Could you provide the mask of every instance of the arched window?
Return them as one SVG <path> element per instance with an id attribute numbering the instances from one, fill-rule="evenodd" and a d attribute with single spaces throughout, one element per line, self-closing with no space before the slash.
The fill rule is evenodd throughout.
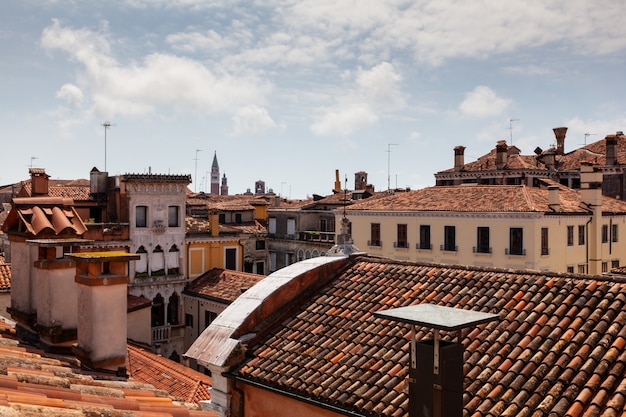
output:
<path id="1" fill-rule="evenodd" d="M 319 256 L 319 254 L 318 250 L 314 250 L 312 256 L 314 258 Z"/>
<path id="2" fill-rule="evenodd" d="M 168 324 L 175 325 L 179 324 L 179 299 L 178 294 L 174 293 L 170 296 L 167 311 L 167 320 Z"/>
<path id="3" fill-rule="evenodd" d="M 167 265 L 168 274 L 179 274 L 179 251 L 178 247 L 174 244 L 170 248 L 167 255 Z"/>
<path id="4" fill-rule="evenodd" d="M 300 250 L 298 250 L 297 256 L 297 260 L 298 262 L 304 260 L 304 252 L 301 248 Z"/>
<path id="5" fill-rule="evenodd" d="M 140 246 L 137 250 L 136 253 L 139 255 L 140 259 L 138 259 L 135 263 L 135 270 L 136 274 L 142 274 L 147 277 L 148 265 L 148 255 L 146 250 L 144 246 Z"/>
<path id="6" fill-rule="evenodd" d="M 152 312 L 151 323 L 152 327 L 156 327 L 163 326 L 165 322 L 164 321 L 165 312 L 164 309 L 164 300 L 160 293 L 152 300 Z"/>
<path id="7" fill-rule="evenodd" d="M 311 257 L 311 253 L 308 249 L 305 253 L 305 259 L 310 259 Z"/>
<path id="8" fill-rule="evenodd" d="M 157 245 L 153 251 L 153 254 L 151 262 L 151 275 L 165 275 L 164 252 L 161 246 Z"/>

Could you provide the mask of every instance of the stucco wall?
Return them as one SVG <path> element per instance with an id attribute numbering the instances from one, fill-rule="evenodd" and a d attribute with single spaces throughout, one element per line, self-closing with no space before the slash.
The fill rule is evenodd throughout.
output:
<path id="1" fill-rule="evenodd" d="M 241 388 L 244 394 L 244 400 L 243 405 L 245 417 L 265 417 L 269 416 L 276 417 L 338 417 L 343 415 L 320 407 L 269 391 L 262 389 L 239 383 L 236 388 Z"/>

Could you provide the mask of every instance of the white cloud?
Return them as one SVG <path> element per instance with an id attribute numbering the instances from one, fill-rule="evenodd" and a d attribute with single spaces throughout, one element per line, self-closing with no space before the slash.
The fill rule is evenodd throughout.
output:
<path id="1" fill-rule="evenodd" d="M 460 104 L 459 109 L 463 115 L 476 118 L 483 118 L 501 115 L 511 104 L 511 100 L 499 97 L 497 95 L 492 89 L 486 86 L 477 86 L 475 89 L 465 95 L 465 100 Z"/>
<path id="2" fill-rule="evenodd" d="M 125 65 L 119 62 L 112 56 L 111 43 L 106 32 L 97 33 L 84 29 L 74 29 L 63 27 L 55 20 L 52 25 L 44 29 L 41 40 L 42 46 L 48 50 L 61 50 L 69 54 L 71 58 L 84 66 L 84 73 L 77 78 L 78 88 L 89 97 L 93 105 L 93 114 L 103 117 L 113 117 L 117 114 L 140 115 L 164 111 L 192 112 L 198 115 L 203 115 L 224 112 L 233 113 L 243 105 L 254 103 L 264 103 L 266 94 L 272 89 L 271 84 L 252 75 L 239 76 L 215 71 L 192 59 L 169 54 L 157 53 L 146 56 L 141 60 Z"/>
<path id="3" fill-rule="evenodd" d="M 270 116 L 266 109 L 255 105 L 248 105 L 238 110 L 232 118 L 233 122 L 233 128 L 232 135 L 236 136 L 255 135 L 264 131 L 277 127 L 276 123 Z"/>
<path id="4" fill-rule="evenodd" d="M 77 108 L 81 106 L 84 99 L 84 96 L 80 88 L 72 84 L 68 83 L 62 86 L 58 91 L 56 95 L 59 98 L 66 100 L 69 106 L 73 108 Z"/>
<path id="5" fill-rule="evenodd" d="M 342 94 L 337 96 L 333 105 L 318 109 L 318 116 L 311 127 L 313 132 L 320 135 L 349 135 L 374 123 L 384 114 L 393 111 L 402 109 L 405 104 L 399 85 L 402 78 L 390 63 L 383 62 L 369 70 L 359 69 L 356 74 L 353 87 L 349 89 Z M 344 77 L 350 73 L 343 73 Z"/>

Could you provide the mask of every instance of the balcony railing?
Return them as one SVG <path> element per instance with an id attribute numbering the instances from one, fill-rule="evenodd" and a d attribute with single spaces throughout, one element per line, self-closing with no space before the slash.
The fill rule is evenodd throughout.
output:
<path id="1" fill-rule="evenodd" d="M 446 245 L 440 245 L 440 251 L 453 252 L 458 252 L 458 246 Z"/>
<path id="2" fill-rule="evenodd" d="M 158 327 L 152 327 L 152 339 L 153 343 L 160 342 L 168 341 L 170 339 L 171 331 L 171 326 L 160 326 Z"/>
<path id="3" fill-rule="evenodd" d="M 306 231 L 303 231 L 298 233 L 298 240 L 303 241 L 307 241 L 329 243 L 334 243 L 335 239 L 335 232 Z"/>
<path id="4" fill-rule="evenodd" d="M 484 247 L 480 246 L 482 247 L 473 247 L 473 253 L 478 253 L 491 254 L 492 252 L 492 248 L 490 247 Z"/>
<path id="5" fill-rule="evenodd" d="M 524 249 L 514 248 L 516 249 L 505 248 L 505 255 L 510 255 L 525 256 L 526 254 L 526 250 Z"/>
<path id="6" fill-rule="evenodd" d="M 382 245 L 382 241 L 378 240 L 368 240 L 368 246 L 379 247 L 383 246 Z"/>
<path id="7" fill-rule="evenodd" d="M 432 250 L 433 246 L 432 243 L 423 243 L 421 242 L 416 244 L 416 249 L 421 250 Z"/>
<path id="8" fill-rule="evenodd" d="M 394 242 L 394 248 L 409 248 L 409 243 L 407 242 Z"/>

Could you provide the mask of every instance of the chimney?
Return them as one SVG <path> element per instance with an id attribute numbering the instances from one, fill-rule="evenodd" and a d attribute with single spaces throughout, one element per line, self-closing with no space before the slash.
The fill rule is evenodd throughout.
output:
<path id="1" fill-rule="evenodd" d="M 76 262 L 76 270 L 75 281 L 78 287 L 78 302 L 77 343 L 73 348 L 74 352 L 83 365 L 91 369 L 113 372 L 120 376 L 126 376 L 127 332 L 127 288 L 130 280 L 128 273 L 130 261 L 139 259 L 139 255 L 123 252 L 112 251 L 108 252 L 86 252 L 66 255 Z"/>
<path id="2" fill-rule="evenodd" d="M 607 166 L 616 165 L 617 163 L 617 135 L 613 136 L 612 135 L 605 138 L 606 150 L 606 162 L 605 162 Z"/>
<path id="3" fill-rule="evenodd" d="M 59 353 L 69 353 L 69 343 L 76 341 L 78 316 L 77 312 L 78 294 L 78 288 L 74 281 L 76 272 L 74 261 L 63 257 L 64 251 L 75 252 L 79 245 L 94 242 L 77 238 L 70 238 L 66 239 L 38 239 L 26 241 L 29 245 L 38 247 L 38 258 L 33 264 L 33 285 L 38 289 L 35 296 L 36 316 L 36 324 L 34 328 L 39 335 L 39 341 L 43 346 L 44 350 Z"/>
<path id="4" fill-rule="evenodd" d="M 337 168 L 335 171 L 335 180 L 333 192 L 336 193 L 340 192 L 341 190 L 341 183 L 339 177 L 339 171 Z"/>
<path id="5" fill-rule="evenodd" d="M 496 167 L 499 171 L 506 167 L 508 160 L 508 147 L 505 140 L 499 140 L 496 145 Z"/>
<path id="6" fill-rule="evenodd" d="M 562 155 L 564 154 L 564 142 L 566 134 L 568 128 L 566 127 L 557 127 L 559 128 L 554 128 L 553 131 L 555 135 L 557 144 L 557 154 Z"/>
<path id="7" fill-rule="evenodd" d="M 209 220 L 209 224 L 210 232 L 212 237 L 218 237 L 219 235 L 219 211 L 216 209 L 210 209 L 208 214 Z"/>
<path id="8" fill-rule="evenodd" d="M 548 188 L 549 199 L 549 203 L 548 207 L 555 212 L 560 212 L 559 186 L 557 185 L 549 185 Z"/>
<path id="9" fill-rule="evenodd" d="M 548 149 L 543 155 L 543 161 L 548 171 L 553 171 L 555 168 L 556 151 L 553 148 Z"/>
<path id="10" fill-rule="evenodd" d="M 463 146 L 456 146 L 454 149 L 454 171 L 456 172 L 461 171 L 464 165 L 464 150 L 467 149 Z"/>
<path id="11" fill-rule="evenodd" d="M 29 172 L 31 176 L 31 197 L 40 196 L 48 196 L 49 176 L 46 174 L 44 169 L 40 168 L 30 168 Z"/>
<path id="12" fill-rule="evenodd" d="M 581 195 L 582 203 L 586 205 L 591 212 L 591 219 L 588 226 L 588 274 L 601 274 L 602 254 L 601 242 L 602 236 L 602 184 L 603 174 L 598 168 L 587 162 L 582 162 L 580 169 Z"/>
<path id="13" fill-rule="evenodd" d="M 355 173 L 355 179 L 354 190 L 366 190 L 367 186 L 367 173 L 362 171 Z"/>

